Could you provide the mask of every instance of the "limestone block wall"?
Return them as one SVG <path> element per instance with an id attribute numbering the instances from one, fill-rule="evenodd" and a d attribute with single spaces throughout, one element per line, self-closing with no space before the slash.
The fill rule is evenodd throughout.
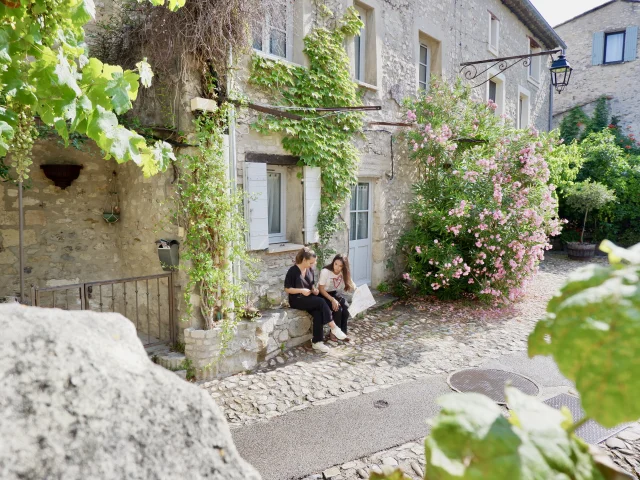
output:
<path id="1" fill-rule="evenodd" d="M 64 148 L 56 140 L 36 142 L 33 152 L 33 163 L 27 189 L 23 192 L 25 224 L 24 230 L 25 288 L 28 297 L 30 284 L 43 287 L 120 277 L 123 273 L 121 252 L 119 246 L 119 229 L 117 224 L 107 224 L 101 216 L 107 203 L 112 173 L 117 167 L 116 161 L 104 161 L 98 151 L 87 145 L 80 151 L 74 148 Z M 18 187 L 7 182 L 0 185 L 0 296 L 17 295 L 19 291 L 18 228 Z M 40 166 L 52 163 L 83 164 L 80 175 L 70 186 L 63 190 L 55 186 L 52 181 L 46 178 Z M 75 300 L 70 296 L 69 300 L 73 304 Z"/>
<path id="2" fill-rule="evenodd" d="M 611 115 L 619 116 L 623 127 L 631 126 L 631 130 L 624 128 L 627 133 L 640 134 L 640 58 L 625 63 L 592 65 L 592 48 L 594 32 L 607 32 L 624 31 L 627 27 L 640 25 L 640 4 L 636 2 L 616 1 L 608 4 L 592 12 L 558 26 L 556 30 L 568 44 L 567 57 L 573 69 L 570 84 L 566 91 L 554 97 L 554 124 L 558 125 L 565 113 L 575 106 L 585 105 L 585 111 L 590 112 L 593 107 L 593 102 L 603 95 L 613 96 L 609 103 Z"/>
<path id="3" fill-rule="evenodd" d="M 189 327 L 184 330 L 185 354 L 195 368 L 197 380 L 207 380 L 230 375 L 255 368 L 260 362 L 271 359 L 287 349 L 297 346 L 311 339 L 311 317 L 308 313 L 293 309 L 264 310 L 261 318 L 254 321 L 244 320 L 237 324 L 234 337 L 227 347 L 224 357 L 219 360 L 221 327 L 205 330 Z"/>

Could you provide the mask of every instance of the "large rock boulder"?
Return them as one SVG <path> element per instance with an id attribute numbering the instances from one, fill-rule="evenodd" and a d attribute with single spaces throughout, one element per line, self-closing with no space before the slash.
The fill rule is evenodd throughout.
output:
<path id="1" fill-rule="evenodd" d="M 16 305 L 0 305 L 0 476 L 3 480 L 58 479 L 72 480 L 101 479 L 173 479 L 260 480 L 258 473 L 238 455 L 222 412 L 204 391 L 149 361 L 130 321 L 118 314 L 33 308 Z"/>

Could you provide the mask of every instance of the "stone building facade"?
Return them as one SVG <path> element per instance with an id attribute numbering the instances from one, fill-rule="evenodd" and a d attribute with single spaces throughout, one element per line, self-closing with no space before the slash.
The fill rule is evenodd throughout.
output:
<path id="1" fill-rule="evenodd" d="M 346 49 L 352 63 L 353 73 L 366 105 L 380 105 L 381 111 L 367 114 L 363 138 L 355 140 L 361 154 L 357 200 L 346 206 L 342 215 L 347 227 L 334 239 L 333 248 L 349 254 L 356 283 L 368 283 L 374 287 L 396 275 L 402 266 L 396 252 L 396 245 L 407 223 L 405 206 L 410 199 L 413 167 L 406 157 L 401 144 L 393 141 L 400 128 L 372 126 L 368 122 L 402 122 L 401 100 L 419 93 L 420 85 L 430 74 L 451 82 L 460 74 L 462 62 L 513 56 L 565 47 L 564 43 L 527 0 L 489 0 L 384 2 L 377 0 L 333 0 L 327 4 L 338 18 L 350 6 L 356 6 L 366 26 L 361 37 L 347 41 Z M 297 176 L 304 174 L 301 167 L 284 165 L 280 156 L 286 155 L 277 136 L 263 136 L 250 129 L 255 116 L 250 110 L 244 110 L 237 116 L 237 183 L 253 193 L 253 186 L 244 182 L 256 172 L 267 172 L 267 182 L 282 178 L 280 197 L 287 196 L 278 208 L 286 218 L 286 231 L 255 249 L 264 266 L 254 291 L 271 303 L 279 303 L 282 295 L 282 280 L 295 252 L 304 242 L 305 216 L 310 213 L 300 208 L 306 195 Z M 499 75 L 493 79 L 497 112 L 518 125 L 547 130 L 549 122 L 549 56 L 534 57 L 530 69 L 518 65 L 500 74 L 496 67 L 489 72 Z M 312 30 L 317 18 L 313 1 L 308 0 L 282 3 L 287 15 L 282 46 L 272 46 L 262 37 L 254 46 L 254 53 L 303 66 L 308 63 L 302 51 L 304 36 Z M 256 103 L 271 104 L 270 100 L 248 85 L 249 62 L 246 58 L 236 78 L 236 86 Z M 489 84 L 485 83 L 474 90 L 476 96 L 484 101 L 490 97 Z M 362 217 L 367 226 L 364 233 L 352 229 Z M 262 27 L 264 32 L 272 28 L 267 17 Z M 472 85 L 484 82 L 489 76 L 484 73 Z M 356 207 L 356 222 L 352 223 L 354 203 Z M 258 228 L 249 216 L 249 228 Z M 255 165 L 266 162 L 266 168 Z"/>
<path id="2" fill-rule="evenodd" d="M 582 107 L 587 114 L 591 113 L 598 98 L 605 96 L 610 97 L 609 106 L 611 115 L 619 117 L 621 126 L 625 127 L 625 132 L 640 134 L 640 61 L 637 57 L 638 27 L 640 23 L 640 2 L 636 0 L 613 0 L 586 12 L 555 27 L 568 46 L 567 55 L 573 69 L 570 85 L 566 92 L 556 97 L 554 103 L 554 125 L 558 125 L 564 115 L 574 107 Z"/>

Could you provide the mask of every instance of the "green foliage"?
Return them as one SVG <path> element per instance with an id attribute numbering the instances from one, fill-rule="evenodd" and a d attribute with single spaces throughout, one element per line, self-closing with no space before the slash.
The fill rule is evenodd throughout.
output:
<path id="1" fill-rule="evenodd" d="M 183 172 L 178 189 L 180 200 L 179 216 L 186 228 L 185 257 L 190 263 L 188 271 L 189 281 L 185 289 L 186 315 L 191 317 L 192 311 L 191 294 L 196 289 L 200 296 L 200 310 L 209 329 L 219 324 L 222 328 L 220 357 L 233 336 L 234 327 L 239 317 L 243 315 L 246 293 L 239 279 L 234 277 L 232 262 L 237 262 L 249 266 L 253 263 L 245 248 L 246 224 L 240 208 L 244 198 L 241 192 L 231 193 L 227 160 L 223 154 L 223 133 L 227 126 L 227 118 L 230 104 L 224 103 L 214 114 L 202 115 L 195 122 L 198 145 L 197 153 L 190 155 L 182 155 Z"/>
<path id="2" fill-rule="evenodd" d="M 583 182 L 575 183 L 568 188 L 566 194 L 566 202 L 569 207 L 579 212 L 584 214 L 582 233 L 580 241 L 582 243 L 586 226 L 587 216 L 590 211 L 602 208 L 607 204 L 615 201 L 616 197 L 613 191 L 608 189 L 607 187 L 597 182 L 592 182 L 586 180 Z"/>
<path id="3" fill-rule="evenodd" d="M 253 55 L 250 81 L 273 96 L 282 105 L 302 107 L 297 113 L 303 117 L 301 121 L 264 115 L 254 126 L 263 134 L 283 133 L 282 146 L 291 154 L 299 157 L 303 165 L 321 168 L 322 182 L 322 205 L 317 224 L 319 235 L 319 256 L 326 257 L 329 253 L 326 247 L 335 232 L 344 226 L 337 218 L 350 195 L 351 186 L 357 183 L 358 152 L 353 143 L 353 136 L 362 129 L 363 114 L 356 112 L 319 113 L 312 109 L 320 107 L 344 107 L 361 105 L 356 85 L 351 79 L 349 59 L 344 48 L 346 37 L 356 34 L 363 25 L 354 8 L 350 8 L 334 30 L 318 27 L 304 38 L 304 52 L 310 61 L 307 68 L 269 59 L 257 54 Z"/>
<path id="4" fill-rule="evenodd" d="M 640 245 L 626 250 L 604 241 L 600 249 L 609 253 L 610 266 L 589 265 L 573 273 L 561 291 L 549 302 L 547 318 L 538 323 L 529 340 L 529 355 L 552 355 L 563 375 L 574 382 L 581 396 L 582 405 L 587 415 L 606 427 L 611 427 L 619 423 L 637 420 L 640 416 L 640 405 L 637 400 L 640 390 L 640 378 L 637 374 L 640 369 L 640 291 Z"/>
<path id="5" fill-rule="evenodd" d="M 561 144 L 556 146 L 553 150 L 546 158 L 550 173 L 549 179 L 549 183 L 556 186 L 556 192 L 561 195 L 568 187 L 572 185 L 578 174 L 585 160 L 581 148 L 577 142 L 573 142 L 569 144 Z"/>
<path id="6" fill-rule="evenodd" d="M 596 101 L 596 105 L 592 115 L 586 126 L 583 136 L 586 136 L 591 133 L 596 132 L 600 132 L 609 126 L 609 117 L 606 97 L 601 97 Z"/>
<path id="7" fill-rule="evenodd" d="M 559 128 L 560 128 L 560 136 L 564 141 L 565 144 L 570 144 L 575 141 L 580 139 L 583 126 L 589 122 L 589 117 L 585 114 L 581 108 L 577 107 L 569 111 L 569 113 L 561 120 Z"/>
<path id="8" fill-rule="evenodd" d="M 186 380 L 189 381 L 194 381 L 196 378 L 196 370 L 191 359 L 185 359 L 182 363 L 180 369 L 182 370 L 186 370 Z"/>
<path id="9" fill-rule="evenodd" d="M 26 0 L 19 2 L 0 2 L 0 157 L 11 151 L 14 166 L 19 179 L 24 180 L 28 176 L 32 143 L 37 134 L 32 122 L 36 115 L 47 125 L 53 127 L 66 143 L 71 132 L 90 137 L 104 151 L 107 158 L 113 157 L 120 162 L 131 160 L 140 165 L 145 175 L 151 175 L 166 168 L 170 160 L 175 159 L 171 148 L 162 141 L 148 146 L 143 137 L 119 125 L 115 114 L 121 114 L 130 109 L 137 96 L 140 74 L 146 87 L 150 80 L 150 68 L 145 61 L 139 62 L 135 71 L 105 64 L 94 58 L 87 58 L 87 50 L 84 41 L 84 25 L 95 17 L 95 8 L 91 0 Z M 170 7 L 176 9 L 180 3 L 170 0 Z M 164 0 L 153 0 L 157 4 Z"/>
<path id="10" fill-rule="evenodd" d="M 377 291 L 384 294 L 390 292 L 391 288 L 386 282 L 381 282 L 376 288 Z"/>

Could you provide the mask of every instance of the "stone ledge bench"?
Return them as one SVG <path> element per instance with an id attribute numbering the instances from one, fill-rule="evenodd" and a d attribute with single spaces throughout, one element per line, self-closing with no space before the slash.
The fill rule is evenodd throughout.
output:
<path id="1" fill-rule="evenodd" d="M 220 348 L 220 326 L 210 330 L 188 328 L 184 330 L 185 354 L 195 367 L 197 380 L 208 380 L 254 369 L 261 362 L 273 358 L 284 351 L 298 346 L 311 339 L 312 316 L 306 312 L 290 308 L 262 310 L 262 317 L 254 320 L 243 320 L 238 323 L 235 335 L 227 347 L 225 355 L 218 365 L 214 363 Z"/>

